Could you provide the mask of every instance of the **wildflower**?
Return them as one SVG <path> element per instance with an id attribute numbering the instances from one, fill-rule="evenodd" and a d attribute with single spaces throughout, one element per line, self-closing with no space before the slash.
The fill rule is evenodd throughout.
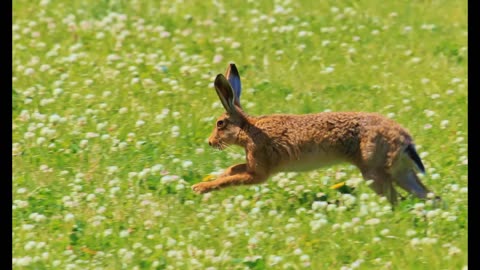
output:
<path id="1" fill-rule="evenodd" d="M 380 223 L 380 219 L 376 218 L 374 218 L 367 220 L 365 223 L 365 225 L 376 225 Z"/>
<path id="2" fill-rule="evenodd" d="M 74 220 L 75 216 L 73 214 L 69 213 L 65 215 L 64 220 L 65 222 L 69 222 L 73 220 Z"/>
<path id="3" fill-rule="evenodd" d="M 137 120 L 135 126 L 138 127 L 140 127 L 144 125 L 145 123 L 146 122 L 142 120 L 138 120 L 138 122 Z"/>
<path id="4" fill-rule="evenodd" d="M 461 253 L 461 249 L 457 248 L 459 247 L 451 246 L 448 251 L 448 254 L 451 256 L 456 255 Z"/>
<path id="5" fill-rule="evenodd" d="M 26 251 L 30 250 L 36 246 L 36 242 L 32 241 L 29 241 L 25 244 L 24 248 Z"/>
<path id="6" fill-rule="evenodd" d="M 338 189 L 346 185 L 344 184 L 347 182 L 343 181 L 341 182 L 340 182 L 331 186 L 330 189 Z"/>
<path id="7" fill-rule="evenodd" d="M 82 148 L 86 148 L 88 144 L 88 140 L 81 140 L 79 146 Z"/>
<path id="8" fill-rule="evenodd" d="M 223 56 L 218 54 L 216 54 L 213 59 L 213 63 L 219 63 L 223 60 Z"/>
<path id="9" fill-rule="evenodd" d="M 187 168 L 191 166 L 192 166 L 193 162 L 189 160 L 187 160 L 183 162 L 182 165 L 183 168 Z"/>
<path id="10" fill-rule="evenodd" d="M 122 230 L 119 235 L 121 238 L 125 238 L 129 236 L 130 232 L 127 230 Z"/>
<path id="11" fill-rule="evenodd" d="M 27 68 L 24 70 L 24 74 L 28 76 L 30 76 L 34 74 L 35 72 L 33 68 Z"/>

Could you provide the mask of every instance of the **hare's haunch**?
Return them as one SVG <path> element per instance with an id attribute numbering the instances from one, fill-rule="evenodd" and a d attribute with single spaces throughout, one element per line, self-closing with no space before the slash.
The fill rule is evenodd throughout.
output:
<path id="1" fill-rule="evenodd" d="M 257 117 L 246 115 L 240 104 L 241 84 L 238 70 L 234 64 L 230 64 L 225 75 L 218 74 L 214 83 L 215 89 L 226 112 L 217 119 L 214 129 L 208 140 L 213 148 L 223 149 L 230 145 L 242 146 L 246 152 L 246 163 L 238 164 L 230 167 L 215 180 L 196 184 L 191 188 L 198 193 L 203 193 L 229 186 L 255 184 L 265 182 L 270 175 L 282 171 L 299 171 L 310 170 L 340 162 L 348 162 L 359 168 L 364 178 L 374 180 L 370 187 L 378 194 L 384 196 L 394 205 L 397 200 L 397 192 L 394 187 L 394 183 L 419 198 L 426 198 L 428 190 L 416 175 L 415 168 L 424 174 L 424 167 L 415 149 L 412 138 L 407 131 L 394 121 L 375 113 L 355 112 L 328 112 L 300 115 L 276 114 Z"/>

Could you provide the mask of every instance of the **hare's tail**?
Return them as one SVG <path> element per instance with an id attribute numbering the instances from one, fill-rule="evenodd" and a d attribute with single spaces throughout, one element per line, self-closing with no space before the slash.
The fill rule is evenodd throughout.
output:
<path id="1" fill-rule="evenodd" d="M 425 169 L 423 164 L 418 154 L 417 153 L 415 148 L 413 144 L 409 144 L 405 150 L 405 151 L 409 157 L 413 160 L 415 164 L 420 171 L 421 173 L 425 174 Z"/>

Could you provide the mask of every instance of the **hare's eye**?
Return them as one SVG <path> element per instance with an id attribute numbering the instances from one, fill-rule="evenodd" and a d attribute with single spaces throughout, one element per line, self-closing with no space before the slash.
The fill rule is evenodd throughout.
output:
<path id="1" fill-rule="evenodd" d="M 224 121 L 223 120 L 219 120 L 218 122 L 217 120 L 217 127 L 220 128 L 224 126 Z"/>

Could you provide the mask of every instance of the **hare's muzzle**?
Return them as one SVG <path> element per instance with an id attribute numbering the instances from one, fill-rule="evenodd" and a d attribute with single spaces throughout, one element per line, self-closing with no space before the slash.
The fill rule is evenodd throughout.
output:
<path id="1" fill-rule="evenodd" d="M 208 142 L 209 146 L 214 147 L 219 143 L 215 141 L 214 138 L 210 137 L 208 140 Z"/>
<path id="2" fill-rule="evenodd" d="M 209 138 L 208 143 L 211 147 L 217 149 L 221 150 L 225 148 L 225 146 L 221 141 L 217 140 L 214 138 Z"/>

